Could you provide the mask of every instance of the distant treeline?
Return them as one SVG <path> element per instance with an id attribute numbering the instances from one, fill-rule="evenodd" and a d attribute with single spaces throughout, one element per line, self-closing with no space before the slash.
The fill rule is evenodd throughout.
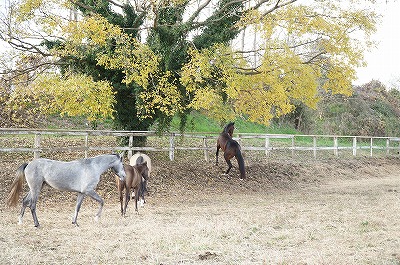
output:
<path id="1" fill-rule="evenodd" d="M 375 80 L 361 86 L 355 86 L 353 95 L 349 97 L 341 95 L 334 95 L 330 93 L 320 93 L 321 99 L 315 111 L 303 105 L 299 104 L 294 112 L 282 118 L 274 120 L 274 124 L 279 126 L 286 125 L 293 126 L 298 130 L 304 133 L 321 134 L 354 135 L 379 136 L 400 136 L 400 91 L 396 89 L 392 89 L 388 90 L 381 82 Z"/>

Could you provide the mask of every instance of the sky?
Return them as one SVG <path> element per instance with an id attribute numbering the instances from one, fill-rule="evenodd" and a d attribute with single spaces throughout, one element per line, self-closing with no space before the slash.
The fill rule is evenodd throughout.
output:
<path id="1" fill-rule="evenodd" d="M 397 87 L 395 88 L 400 89 L 400 0 L 389 0 L 381 2 L 377 7 L 376 11 L 383 15 L 380 25 L 377 26 L 377 31 L 372 38 L 373 40 L 378 42 L 377 48 L 365 53 L 365 59 L 368 65 L 365 67 L 357 69 L 357 73 L 358 79 L 353 83 L 356 85 L 361 85 L 367 83 L 373 79 L 382 82 L 388 88 Z"/>

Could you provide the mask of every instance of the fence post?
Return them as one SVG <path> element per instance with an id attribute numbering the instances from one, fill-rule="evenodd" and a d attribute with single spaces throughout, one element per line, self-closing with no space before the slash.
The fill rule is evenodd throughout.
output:
<path id="1" fill-rule="evenodd" d="M 207 162 L 209 162 L 209 156 L 207 142 L 207 138 L 205 137 L 204 136 L 203 140 L 204 154 L 206 163 Z"/>
<path id="2" fill-rule="evenodd" d="M 267 135 L 265 139 L 265 155 L 267 156 L 269 155 L 269 151 L 270 139 L 268 135 Z"/>
<path id="3" fill-rule="evenodd" d="M 175 134 L 173 133 L 171 133 L 170 138 L 170 146 L 169 157 L 172 162 L 174 159 L 174 148 L 175 150 L 174 138 Z"/>
<path id="4" fill-rule="evenodd" d="M 39 134 L 35 134 L 34 144 L 34 148 L 36 149 L 40 148 L 41 142 L 41 135 Z M 34 159 L 36 159 L 40 157 L 40 151 L 34 151 Z"/>
<path id="5" fill-rule="evenodd" d="M 317 154 L 317 148 L 316 150 L 317 146 L 317 141 L 316 136 L 313 136 L 313 154 L 315 159 Z"/>
<path id="6" fill-rule="evenodd" d="M 389 154 L 390 141 L 388 137 L 386 140 L 386 155 L 390 155 Z"/>
<path id="7" fill-rule="evenodd" d="M 294 156 L 295 146 L 295 137 L 293 134 L 292 141 L 292 153 L 291 151 L 292 155 L 293 156 Z"/>
<path id="8" fill-rule="evenodd" d="M 370 155 L 372 158 L 373 154 L 373 139 L 371 136 L 370 141 Z"/>
<path id="9" fill-rule="evenodd" d="M 400 140 L 399 143 L 399 151 L 396 152 L 400 154 Z"/>
<path id="10" fill-rule="evenodd" d="M 356 156 L 357 152 L 357 137 L 354 137 L 353 140 L 353 156 Z"/>
<path id="11" fill-rule="evenodd" d="M 128 148 L 129 146 L 128 156 L 128 160 L 130 160 L 130 158 L 131 158 L 133 154 L 132 150 L 133 144 L 133 135 L 130 135 L 129 137 Z"/>
<path id="12" fill-rule="evenodd" d="M 338 156 L 338 140 L 337 136 L 334 136 L 334 155 L 337 156 Z"/>
<path id="13" fill-rule="evenodd" d="M 89 157 L 88 156 L 88 134 L 86 134 L 85 137 L 85 150 L 84 155 L 85 153 L 85 158 Z"/>

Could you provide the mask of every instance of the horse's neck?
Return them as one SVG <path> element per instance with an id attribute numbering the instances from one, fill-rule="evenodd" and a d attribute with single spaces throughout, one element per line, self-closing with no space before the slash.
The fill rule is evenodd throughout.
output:
<path id="1" fill-rule="evenodd" d="M 145 169 L 145 165 L 136 165 L 135 167 L 139 173 L 141 175 L 142 175 Z"/>
<path id="2" fill-rule="evenodd" d="M 232 137 L 228 132 L 227 132 L 225 132 L 220 135 L 223 136 L 223 138 L 227 141 L 233 138 Z"/>
<path id="3" fill-rule="evenodd" d="M 115 161 L 113 157 L 110 156 L 112 155 L 107 155 L 103 156 L 100 156 L 89 159 L 91 160 L 91 165 L 92 165 L 97 168 L 97 169 L 100 173 L 101 174 L 108 169 L 112 167 Z"/>

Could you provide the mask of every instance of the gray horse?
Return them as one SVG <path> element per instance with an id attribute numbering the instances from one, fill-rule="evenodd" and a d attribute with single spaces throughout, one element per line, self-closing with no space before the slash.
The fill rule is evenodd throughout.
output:
<path id="1" fill-rule="evenodd" d="M 53 160 L 41 158 L 22 165 L 17 169 L 17 175 L 11 187 L 10 193 L 7 199 L 8 206 L 15 206 L 18 201 L 19 194 L 23 187 L 24 176 L 30 189 L 23 199 L 21 212 L 19 218 L 19 223 L 21 223 L 26 207 L 30 208 L 34 222 L 35 227 L 39 227 L 39 223 L 36 214 L 36 204 L 43 184 L 45 183 L 54 188 L 63 191 L 70 191 L 78 193 L 74 217 L 72 223 L 78 227 L 77 220 L 78 213 L 84 198 L 88 196 L 97 201 L 100 206 L 96 216 L 96 220 L 100 217 L 104 201 L 95 191 L 100 179 L 100 175 L 111 167 L 121 180 L 125 180 L 126 175 L 123 166 L 122 157 L 116 153 L 109 155 L 102 155 L 91 158 L 84 159 L 67 162 Z"/>

